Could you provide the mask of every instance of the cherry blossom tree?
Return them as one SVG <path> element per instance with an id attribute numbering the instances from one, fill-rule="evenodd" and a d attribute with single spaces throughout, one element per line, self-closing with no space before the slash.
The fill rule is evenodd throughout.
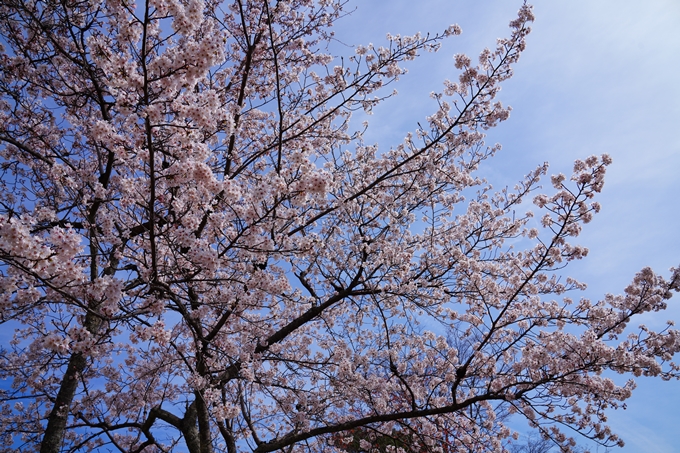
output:
<path id="1" fill-rule="evenodd" d="M 667 280 L 644 268 L 622 295 L 606 295 L 601 301 L 573 300 L 567 296 L 585 285 L 560 273 L 567 262 L 584 257 L 588 250 L 571 242 L 600 207 L 592 198 L 602 189 L 608 155 L 575 162 L 573 176 L 552 175 L 552 188 L 544 193 L 538 183 L 548 167 L 540 164 L 513 188 L 495 191 L 474 172 L 500 149 L 484 145 L 484 131 L 507 118 L 510 111 L 495 98 L 521 54 L 533 15 L 523 4 L 507 35 L 474 62 L 464 54 L 455 56 L 456 73 L 435 96 L 436 110 L 402 139 L 381 148 L 363 142 L 362 129 L 350 121 L 353 111 L 367 111 L 392 95 L 384 88 L 404 74 L 403 64 L 461 32 L 457 25 L 434 35 L 389 36 L 383 47 L 360 46 L 344 60 L 328 55 L 332 23 L 342 15 L 342 0 L 142 0 L 4 0 L 0 5 L 0 263 L 0 323 L 15 335 L 0 348 L 0 451 L 265 452 L 340 451 L 337 440 L 363 429 L 383 436 L 413 432 L 414 450 L 469 452 L 506 451 L 514 432 L 504 423 L 509 415 L 521 416 L 564 451 L 571 451 L 573 431 L 608 446 L 622 443 L 606 424 L 606 412 L 629 397 L 635 383 L 614 381 L 613 375 L 677 377 L 679 369 L 670 361 L 680 347 L 677 330 L 625 330 L 635 315 L 661 310 L 680 280 L 678 269 Z M 534 200 L 537 218 L 525 202 Z"/>

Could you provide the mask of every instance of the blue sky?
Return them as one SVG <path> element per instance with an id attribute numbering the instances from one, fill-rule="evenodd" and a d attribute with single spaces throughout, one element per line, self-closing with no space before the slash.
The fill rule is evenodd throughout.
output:
<path id="1" fill-rule="evenodd" d="M 565 272 L 590 284 L 583 297 L 597 299 L 607 292 L 621 293 L 635 272 L 646 265 L 667 276 L 669 267 L 680 265 L 680 243 L 677 236 L 680 217 L 680 87 L 680 3 L 676 0 L 648 0 L 644 2 L 628 0 L 534 0 L 535 19 L 525 52 L 516 68 L 514 77 L 504 85 L 499 100 L 514 107 L 510 119 L 488 133 L 488 143 L 501 142 L 504 150 L 483 169 L 495 188 L 513 184 L 544 160 L 551 163 L 550 173 L 569 173 L 575 159 L 608 152 L 613 158 L 601 196 L 602 212 L 585 228 L 579 242 L 591 250 L 588 258 L 569 267 Z M 450 23 L 459 23 L 464 35 L 449 39 L 438 54 L 426 54 L 408 66 L 409 72 L 395 87 L 400 94 L 375 110 L 365 141 L 379 143 L 383 149 L 400 142 L 405 133 L 436 108 L 428 95 L 433 90 L 441 91 L 443 79 L 457 77 L 451 56 L 462 51 L 474 58 L 485 47 L 494 47 L 496 37 L 507 36 L 507 25 L 522 2 L 513 0 L 420 0 L 417 4 L 408 0 L 350 0 L 347 9 L 357 10 L 338 24 L 336 35 L 344 44 L 383 44 L 386 33 L 442 32 Z M 627 402 L 628 410 L 610 413 L 610 426 L 627 441 L 622 453 L 670 453 L 680 451 L 676 433 L 680 420 L 680 382 L 641 379 L 632 398 Z M 671 300 L 667 311 L 646 316 L 634 323 L 662 329 L 667 319 L 680 320 L 680 296 Z M 339 47 L 333 53 L 351 54 Z"/>

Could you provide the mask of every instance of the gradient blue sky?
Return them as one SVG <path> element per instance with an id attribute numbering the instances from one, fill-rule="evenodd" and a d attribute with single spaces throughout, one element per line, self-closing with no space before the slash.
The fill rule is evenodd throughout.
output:
<path id="1" fill-rule="evenodd" d="M 537 0 L 533 2 L 536 18 L 526 51 L 515 68 L 515 76 L 504 85 L 499 100 L 514 107 L 510 119 L 488 133 L 488 143 L 502 142 L 504 150 L 482 170 L 495 187 L 513 185 L 528 171 L 546 160 L 551 163 L 550 173 L 569 173 L 574 159 L 608 152 L 613 158 L 600 199 L 604 209 L 584 230 L 579 242 L 591 250 L 586 260 L 570 266 L 565 272 L 590 284 L 583 296 L 598 300 L 605 292 L 620 293 L 636 271 L 647 265 L 666 275 L 669 267 L 680 265 L 679 221 L 680 217 L 680 43 L 680 0 Z M 365 137 L 368 143 L 378 142 L 383 149 L 399 143 L 406 132 L 434 111 L 434 102 L 427 97 L 432 90 L 441 91 L 443 79 L 457 77 L 451 56 L 462 51 L 474 58 L 485 47 L 494 47 L 496 37 L 508 36 L 507 26 L 522 2 L 513 0 L 398 0 L 351 0 L 346 9 L 356 9 L 351 16 L 340 21 L 336 30 L 338 39 L 347 44 L 384 44 L 386 33 L 442 32 L 450 23 L 459 23 L 464 35 L 448 40 L 438 54 L 426 54 L 408 66 L 409 72 L 395 87 L 400 95 L 376 109 Z M 627 441 L 622 453 L 680 453 L 680 442 L 676 434 L 680 421 L 680 383 L 641 378 L 626 411 L 611 412 L 609 425 Z M 673 298 L 666 312 L 648 315 L 634 323 L 662 329 L 668 319 L 680 320 L 680 297 Z M 349 55 L 351 50 L 333 46 L 333 52 Z"/>

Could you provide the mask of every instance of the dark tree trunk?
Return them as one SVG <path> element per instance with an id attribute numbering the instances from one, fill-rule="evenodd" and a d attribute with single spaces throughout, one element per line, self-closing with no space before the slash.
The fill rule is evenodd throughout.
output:
<path id="1" fill-rule="evenodd" d="M 60 449 L 63 439 L 71 405 L 78 386 L 78 376 L 85 368 L 87 361 L 85 357 L 80 353 L 75 353 L 70 357 L 66 372 L 64 376 L 52 410 L 48 418 L 48 422 L 42 442 L 40 452 L 43 453 L 58 453 Z"/>
<path id="2" fill-rule="evenodd" d="M 61 383 L 52 411 L 48 417 L 46 430 L 41 443 L 40 453 L 58 453 L 62 445 L 71 406 L 77 390 L 79 377 L 84 370 L 87 364 L 87 359 L 81 352 L 73 353 L 69 359 L 66 372 L 63 377 Z M 84 326 L 92 335 L 96 334 L 102 323 L 102 319 L 93 313 L 89 311 L 85 319 Z"/>

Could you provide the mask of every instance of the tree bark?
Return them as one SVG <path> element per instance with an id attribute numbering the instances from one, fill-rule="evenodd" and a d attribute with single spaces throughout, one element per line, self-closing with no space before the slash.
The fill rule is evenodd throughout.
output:
<path id="1" fill-rule="evenodd" d="M 63 377 L 61 383 L 52 411 L 48 417 L 46 430 L 41 443 L 40 453 L 58 453 L 62 445 L 69 414 L 70 410 L 78 385 L 78 377 L 84 370 L 87 364 L 87 359 L 82 353 L 78 352 L 72 354 L 69 360 L 66 372 Z M 86 315 L 84 326 L 93 336 L 99 329 L 102 323 L 102 319 L 90 311 Z"/>
<path id="2" fill-rule="evenodd" d="M 196 391 L 195 393 L 196 401 L 195 399 L 197 417 L 200 443 L 200 453 L 213 453 L 212 442 L 210 418 L 207 406 L 200 391 Z"/>
<path id="3" fill-rule="evenodd" d="M 40 453 L 58 453 L 62 443 L 71 405 L 78 386 L 78 376 L 85 368 L 87 361 L 85 357 L 80 353 L 75 353 L 70 357 L 66 372 L 64 376 L 52 410 L 49 416 L 47 425 L 41 445 Z"/>
<path id="4" fill-rule="evenodd" d="M 149 430 L 157 418 L 162 420 L 178 429 L 183 434 L 189 453 L 201 453 L 201 447 L 200 434 L 197 425 L 197 414 L 196 403 L 195 401 L 188 405 L 184 415 L 181 419 L 177 416 L 163 409 L 159 406 L 153 408 L 150 413 L 144 427 L 147 430 Z"/>
<path id="5" fill-rule="evenodd" d="M 186 445 L 190 453 L 202 453 L 202 448 L 199 430 L 196 424 L 197 413 L 196 408 L 196 402 L 194 401 L 189 406 L 181 422 L 180 430 L 184 436 Z"/>

